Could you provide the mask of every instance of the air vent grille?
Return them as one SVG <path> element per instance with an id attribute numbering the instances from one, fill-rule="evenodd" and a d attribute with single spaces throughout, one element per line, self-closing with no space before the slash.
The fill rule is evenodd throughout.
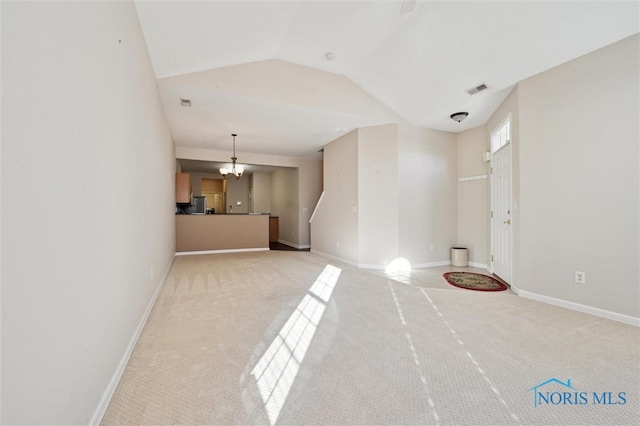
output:
<path id="1" fill-rule="evenodd" d="M 190 99 L 180 98 L 180 102 L 181 106 L 186 107 L 191 107 L 191 101 Z"/>
<path id="2" fill-rule="evenodd" d="M 404 14 L 409 13 L 413 11 L 415 6 L 416 0 L 405 0 L 402 2 L 401 9 L 401 13 Z"/>
<path id="3" fill-rule="evenodd" d="M 466 92 L 470 95 L 473 95 L 488 88 L 484 83 L 477 86 L 472 89 L 471 89 Z"/>

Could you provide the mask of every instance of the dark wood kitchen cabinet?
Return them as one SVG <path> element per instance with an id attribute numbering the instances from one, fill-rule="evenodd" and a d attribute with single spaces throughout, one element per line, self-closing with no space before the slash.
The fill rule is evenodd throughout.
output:
<path id="1" fill-rule="evenodd" d="M 176 203 L 191 203 L 191 183 L 190 174 L 184 173 L 176 173 L 175 191 L 176 193 Z"/>
<path id="2" fill-rule="evenodd" d="M 278 242 L 279 236 L 279 218 L 277 217 L 270 217 L 269 220 L 269 242 Z"/>

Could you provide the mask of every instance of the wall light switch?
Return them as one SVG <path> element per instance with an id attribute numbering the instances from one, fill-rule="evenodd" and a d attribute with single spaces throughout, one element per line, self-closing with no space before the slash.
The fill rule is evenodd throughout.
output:
<path id="1" fill-rule="evenodd" d="M 242 202 L 241 201 L 237 201 L 236 204 L 237 206 L 241 206 L 242 204 Z"/>

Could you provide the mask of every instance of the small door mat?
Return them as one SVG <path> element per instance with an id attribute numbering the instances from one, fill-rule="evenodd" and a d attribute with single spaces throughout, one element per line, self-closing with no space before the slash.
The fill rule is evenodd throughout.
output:
<path id="1" fill-rule="evenodd" d="M 490 276 L 467 272 L 448 272 L 443 274 L 444 278 L 452 285 L 458 287 L 471 290 L 482 291 L 503 291 L 508 289 L 507 285 L 500 281 Z"/>

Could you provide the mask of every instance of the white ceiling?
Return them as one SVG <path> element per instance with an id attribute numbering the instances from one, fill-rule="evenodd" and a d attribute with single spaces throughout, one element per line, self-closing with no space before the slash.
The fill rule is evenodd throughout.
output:
<path id="1" fill-rule="evenodd" d="M 231 150 L 231 133 L 238 133 L 237 151 L 305 157 L 315 154 L 326 143 L 357 127 L 407 120 L 414 125 L 455 132 L 484 124 L 517 82 L 640 31 L 639 1 L 417 1 L 412 13 L 400 14 L 402 1 L 236 1 L 164 2 L 138 0 L 136 6 L 160 90 L 160 94 L 176 146 Z M 462 124 L 450 120 L 449 114 L 468 110 L 469 116 Z M 471 97 L 466 91 L 484 82 L 490 88 Z M 180 107 L 180 98 L 192 99 L 192 108 Z M 335 52 L 335 60 L 326 60 L 326 52 Z"/>

